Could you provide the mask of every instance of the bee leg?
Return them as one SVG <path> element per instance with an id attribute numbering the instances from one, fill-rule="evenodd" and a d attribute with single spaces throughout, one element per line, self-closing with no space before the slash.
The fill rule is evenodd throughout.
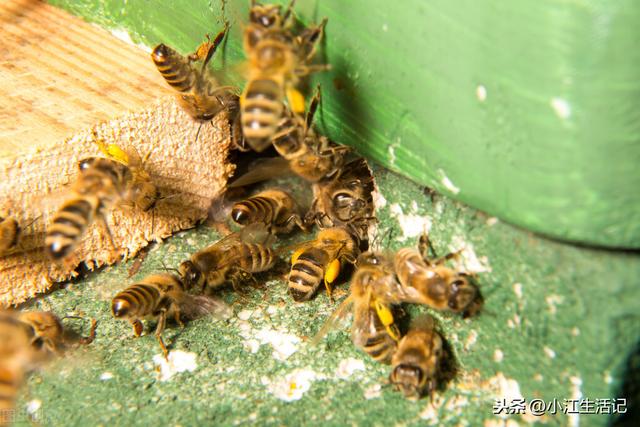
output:
<path id="1" fill-rule="evenodd" d="M 396 341 L 400 341 L 400 335 L 399 331 L 397 327 L 394 323 L 394 317 L 392 312 L 387 305 L 383 304 L 379 300 L 375 300 L 374 305 L 378 317 L 385 328 L 390 337 Z"/>
<path id="2" fill-rule="evenodd" d="M 294 71 L 295 74 L 299 76 L 306 76 L 313 73 L 327 71 L 331 70 L 331 64 L 314 64 L 312 65 L 299 65 Z"/>
<path id="3" fill-rule="evenodd" d="M 330 300 L 333 304 L 335 302 L 332 293 L 332 284 L 340 274 L 340 270 L 341 264 L 339 259 L 335 259 L 331 261 L 326 269 L 324 277 L 324 282 L 327 293 Z"/>
<path id="4" fill-rule="evenodd" d="M 300 115 L 305 112 L 305 102 L 304 97 L 301 92 L 296 89 L 292 87 L 287 87 L 286 94 L 287 100 L 292 111 L 296 114 Z"/>
<path id="5" fill-rule="evenodd" d="M 143 325 L 141 321 L 137 319 L 133 319 L 135 320 L 130 320 L 130 322 L 133 328 L 134 334 L 136 337 L 140 337 L 143 331 Z"/>
<path id="6" fill-rule="evenodd" d="M 296 0 L 291 0 L 291 1 L 288 6 L 283 15 L 282 18 L 283 25 L 286 24 L 287 21 L 292 15 L 293 8 Z"/>
<path id="7" fill-rule="evenodd" d="M 91 326 L 89 336 L 85 337 L 81 337 L 78 341 L 78 343 L 82 345 L 86 345 L 90 344 L 94 341 L 96 334 L 96 329 L 97 323 L 96 319 L 91 318 Z"/>
<path id="8" fill-rule="evenodd" d="M 316 87 L 316 91 L 310 102 L 308 111 L 307 112 L 305 120 L 305 130 L 310 129 L 312 125 L 317 108 L 321 100 L 320 84 Z"/>
<path id="9" fill-rule="evenodd" d="M 285 221 L 283 229 L 285 233 L 291 232 L 294 226 L 298 226 L 303 232 L 308 233 L 309 231 L 305 223 L 302 219 L 299 214 L 293 214 Z"/>
<path id="10" fill-rule="evenodd" d="M 113 236 L 113 235 L 107 222 L 105 217 L 101 214 L 96 215 L 96 217 L 99 223 L 100 222 L 108 238 L 111 247 L 113 252 L 115 253 L 117 252 L 117 248 L 114 241 Z"/>
<path id="11" fill-rule="evenodd" d="M 166 309 L 162 309 L 160 312 L 156 328 L 155 335 L 162 350 L 164 356 L 167 361 L 168 359 L 168 351 L 162 338 L 162 334 L 165 328 L 166 320 Z"/>
<path id="12" fill-rule="evenodd" d="M 309 50 L 303 60 L 304 63 L 308 62 L 315 56 L 317 48 L 317 44 L 323 35 L 324 29 L 328 21 L 329 20 L 325 17 L 318 26 L 309 28 L 304 31 L 301 36 L 301 45 L 305 46 L 309 46 Z"/>
<path id="13" fill-rule="evenodd" d="M 186 327 L 185 326 L 184 322 L 181 319 L 181 313 L 178 307 L 176 306 L 175 305 L 174 312 L 174 319 L 177 324 L 182 328 Z"/>

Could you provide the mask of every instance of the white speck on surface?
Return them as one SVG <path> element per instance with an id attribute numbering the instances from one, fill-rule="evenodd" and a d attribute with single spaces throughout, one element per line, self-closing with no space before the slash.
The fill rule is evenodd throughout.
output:
<path id="1" fill-rule="evenodd" d="M 534 380 L 539 382 L 543 381 L 544 378 L 540 373 L 536 373 L 533 377 Z"/>
<path id="2" fill-rule="evenodd" d="M 467 352 L 471 347 L 476 344 L 478 336 L 478 335 L 477 331 L 473 330 L 472 330 L 467 337 L 466 342 L 465 340 L 464 348 Z"/>
<path id="3" fill-rule="evenodd" d="M 396 218 L 402 231 L 402 236 L 398 236 L 397 240 L 404 241 L 410 238 L 414 238 L 421 235 L 422 233 L 430 231 L 432 224 L 431 219 L 427 216 L 420 216 L 416 214 L 404 214 L 401 206 L 397 203 L 390 204 L 391 215 Z"/>
<path id="4" fill-rule="evenodd" d="M 514 283 L 513 286 L 513 290 L 518 299 L 522 299 L 523 295 L 523 287 L 521 283 Z"/>
<path id="5" fill-rule="evenodd" d="M 548 310 L 550 314 L 555 315 L 557 311 L 557 305 L 561 304 L 564 300 L 565 299 L 561 296 L 556 294 L 549 294 L 545 299 L 546 302 L 548 306 Z"/>
<path id="6" fill-rule="evenodd" d="M 243 340 L 243 345 L 248 351 L 252 353 L 256 353 L 259 349 L 261 345 L 262 344 L 258 341 L 254 339 Z"/>
<path id="7" fill-rule="evenodd" d="M 160 381 L 167 381 L 172 378 L 175 374 L 188 371 L 188 372 L 192 372 L 197 368 L 196 355 L 195 353 L 186 352 L 179 350 L 169 352 L 167 361 L 164 356 L 160 354 L 154 355 L 153 360 L 154 364 L 160 368 L 159 377 Z"/>
<path id="8" fill-rule="evenodd" d="M 388 146 L 388 150 L 389 158 L 391 164 L 394 164 L 396 160 L 395 150 L 395 146 L 393 144 Z"/>
<path id="9" fill-rule="evenodd" d="M 442 169 L 438 169 L 438 174 L 440 175 L 441 181 L 441 182 L 447 190 L 454 194 L 458 194 L 460 192 L 460 188 L 454 185 L 452 181 L 450 179 Z"/>
<path id="10" fill-rule="evenodd" d="M 435 425 L 438 421 L 438 409 L 442 406 L 443 402 L 442 398 L 437 396 L 425 406 L 424 410 L 420 411 L 419 417 L 429 423 L 429 425 Z"/>
<path id="11" fill-rule="evenodd" d="M 469 273 L 479 273 L 490 272 L 492 271 L 486 256 L 478 257 L 475 252 L 473 245 L 467 242 L 460 236 L 454 236 L 448 248 L 453 252 L 460 251 L 459 256 L 452 261 L 455 263 L 457 269 Z"/>
<path id="12" fill-rule="evenodd" d="M 241 320 L 245 321 L 249 319 L 252 316 L 253 312 L 252 310 L 241 310 L 237 315 L 237 317 Z"/>
<path id="13" fill-rule="evenodd" d="M 301 342 L 299 337 L 268 328 L 264 328 L 256 332 L 255 337 L 258 340 L 263 344 L 270 344 L 273 349 L 273 357 L 278 360 L 285 360 L 297 351 L 297 345 Z"/>
<path id="14" fill-rule="evenodd" d="M 353 358 L 349 358 L 343 360 L 340 362 L 336 371 L 336 377 L 342 379 L 348 378 L 357 371 L 364 371 L 365 369 L 364 362 L 361 360 Z"/>
<path id="15" fill-rule="evenodd" d="M 266 312 L 270 315 L 275 315 L 278 311 L 278 307 L 276 306 L 270 305 L 266 310 Z"/>
<path id="16" fill-rule="evenodd" d="M 388 30 L 388 24 L 384 23 L 382 26 L 382 30 L 385 32 L 389 31 Z"/>
<path id="17" fill-rule="evenodd" d="M 494 351 L 493 360 L 498 363 L 502 362 L 504 358 L 504 353 L 499 349 L 497 349 Z"/>
<path id="18" fill-rule="evenodd" d="M 477 98 L 480 102 L 484 102 L 486 100 L 487 96 L 487 91 L 484 85 L 478 85 L 476 89 L 476 94 Z"/>
<path id="19" fill-rule="evenodd" d="M 516 328 L 515 327 L 515 325 L 512 319 L 508 319 L 507 322 L 507 326 L 512 329 Z"/>
<path id="20" fill-rule="evenodd" d="M 303 396 L 305 392 L 309 390 L 313 381 L 320 378 L 316 372 L 308 369 L 297 369 L 278 381 L 272 382 L 267 385 L 267 390 L 276 397 L 287 402 L 298 400 Z"/>
<path id="21" fill-rule="evenodd" d="M 100 379 L 100 380 L 105 381 L 109 380 L 113 378 L 113 374 L 110 372 L 105 372 L 101 374 Z"/>
<path id="22" fill-rule="evenodd" d="M 368 400 L 380 397 L 381 395 L 381 390 L 382 388 L 380 384 L 373 384 L 369 386 L 364 390 L 364 398 Z"/>
<path id="23" fill-rule="evenodd" d="M 499 221 L 497 217 L 489 217 L 486 221 L 486 225 L 491 226 L 492 226 L 496 225 Z"/>
<path id="24" fill-rule="evenodd" d="M 129 33 L 124 29 L 111 29 L 111 34 L 118 39 L 130 45 L 135 46 L 148 53 L 151 53 L 152 49 L 144 44 L 136 44 L 131 38 Z"/>
<path id="25" fill-rule="evenodd" d="M 556 354 L 554 350 L 544 345 L 543 350 L 546 356 L 552 359 L 556 358 Z"/>
<path id="26" fill-rule="evenodd" d="M 603 379 L 606 384 L 611 384 L 613 381 L 613 379 L 609 371 L 605 371 L 603 375 Z"/>
<path id="27" fill-rule="evenodd" d="M 580 334 L 580 329 L 577 327 L 573 327 L 571 330 L 571 335 L 575 337 L 579 336 Z"/>
<path id="28" fill-rule="evenodd" d="M 550 104 L 553 109 L 558 117 L 562 119 L 566 119 L 570 117 L 571 113 L 571 108 L 569 103 L 565 99 L 557 97 L 551 98 Z"/>
<path id="29" fill-rule="evenodd" d="M 569 378 L 571 385 L 571 399 L 575 401 L 579 401 L 583 396 L 581 391 L 582 379 L 576 376 L 573 376 Z M 572 427 L 579 427 L 579 414 L 574 412 L 569 414 L 568 415 L 569 422 L 568 425 Z"/>
<path id="30" fill-rule="evenodd" d="M 372 191 L 372 197 L 375 209 L 380 209 L 384 208 L 387 204 L 387 200 L 386 199 L 379 190 L 376 190 Z"/>
<path id="31" fill-rule="evenodd" d="M 30 415 L 32 416 L 36 414 L 41 407 L 42 403 L 39 399 L 35 399 L 30 401 L 26 404 L 26 412 Z"/>
<path id="32" fill-rule="evenodd" d="M 498 372 L 495 376 L 490 378 L 489 381 L 490 386 L 495 389 L 497 393 L 496 397 L 503 399 L 505 399 L 507 403 L 514 401 L 514 400 L 523 399 L 519 386 L 518 382 L 512 379 L 505 377 L 502 372 Z M 506 416 L 505 414 L 501 414 L 502 416 Z"/>

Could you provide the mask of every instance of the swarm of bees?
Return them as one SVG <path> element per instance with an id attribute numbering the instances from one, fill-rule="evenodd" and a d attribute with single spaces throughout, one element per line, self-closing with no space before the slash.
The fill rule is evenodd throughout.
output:
<path id="1" fill-rule="evenodd" d="M 284 189 L 268 188 L 244 199 L 219 202 L 224 221 L 237 228 L 218 241 L 194 253 L 175 268 L 152 274 L 123 289 L 112 299 L 111 312 L 115 318 L 130 321 L 136 338 L 143 334 L 142 320 L 156 320 L 155 336 L 165 357 L 169 354 L 162 337 L 168 319 L 184 327 L 184 321 L 211 314 L 223 318 L 230 316 L 230 308 L 215 296 L 220 288 L 230 283 L 235 292 L 246 292 L 248 284 L 258 284 L 255 275 L 271 270 L 281 258 L 291 253 L 287 285 L 294 302 L 311 301 L 323 284 L 332 303 L 334 287 L 345 271 L 353 270 L 349 293 L 311 342 L 318 343 L 348 312 L 353 314 L 351 333 L 353 344 L 380 363 L 391 364 L 390 383 L 409 398 L 431 395 L 437 386 L 445 353 L 444 339 L 431 315 L 417 317 L 405 332 L 399 323 L 401 304 L 419 304 L 434 310 L 459 313 L 466 317 L 478 314 L 483 300 L 471 277 L 445 266 L 456 253 L 433 259 L 429 255 L 430 242 L 425 234 L 416 248 L 403 248 L 394 255 L 370 249 L 369 228 L 376 221 L 373 201 L 374 179 L 366 160 L 318 132 L 313 122 L 322 97 L 318 86 L 307 107 L 300 82 L 310 74 L 331 68 L 313 61 L 328 20 L 302 29 L 295 23 L 292 1 L 284 11 L 280 5 L 263 5 L 251 0 L 249 22 L 244 29 L 243 45 L 247 59 L 247 81 L 242 93 L 231 86 L 223 86 L 209 73 L 208 65 L 229 32 L 228 22 L 212 41 L 209 37 L 192 53 L 184 56 L 165 44 L 158 45 L 150 54 L 161 75 L 176 92 L 178 103 L 201 127 L 222 112 L 227 115 L 235 148 L 240 152 L 273 153 L 231 184 L 229 188 L 245 187 L 265 179 L 274 168 L 284 168 L 310 186 L 314 197 L 308 208 Z M 45 249 L 52 259 L 61 263 L 73 252 L 94 220 L 99 222 L 115 248 L 106 217 L 113 208 L 151 210 L 161 197 L 144 166 L 145 160 L 135 150 L 95 141 L 105 157 L 91 157 L 78 162 L 78 175 L 66 199 L 52 219 L 45 236 Z M 61 322 L 50 313 L 1 312 L 0 333 L 13 343 L 0 353 L 10 368 L 0 372 L 14 388 L 20 384 L 25 373 L 59 350 L 63 336 Z M 0 219 L 0 254 L 15 245 L 19 227 L 13 218 Z M 319 230 L 314 238 L 289 246 L 277 246 L 277 235 L 301 231 L 309 234 L 316 226 Z M 11 407 L 14 393 L 2 393 L 1 409 Z M 95 324 L 89 337 L 80 341 L 86 344 L 93 340 Z"/>

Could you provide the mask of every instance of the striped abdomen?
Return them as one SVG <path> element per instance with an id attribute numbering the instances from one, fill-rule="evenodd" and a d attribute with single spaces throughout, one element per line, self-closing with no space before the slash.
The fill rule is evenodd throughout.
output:
<path id="1" fill-rule="evenodd" d="M 369 333 L 365 336 L 354 339 L 354 344 L 358 346 L 376 361 L 382 363 L 389 363 L 393 354 L 396 349 L 396 343 L 386 331 L 374 309 L 368 310 Z"/>
<path id="2" fill-rule="evenodd" d="M 5 366 L 0 366 L 0 425 L 8 425 L 12 424 L 12 417 L 17 393 L 22 383 L 24 374 L 23 370 L 16 366 L 11 369 Z M 12 365 L 18 365 L 16 363 L 12 363 Z"/>
<path id="3" fill-rule="evenodd" d="M 94 197 L 80 197 L 66 201 L 55 215 L 51 224 L 47 229 L 45 241 L 46 250 L 49 256 L 54 259 L 60 259 L 68 255 L 83 236 L 87 228 L 91 223 L 99 207 L 99 200 Z"/>
<path id="4" fill-rule="evenodd" d="M 326 266 L 330 263 L 329 255 L 326 251 L 317 248 L 311 247 L 302 252 L 292 266 L 288 280 L 288 287 L 292 296 L 295 301 L 306 301 L 313 297 L 319 287 L 323 282 Z"/>
<path id="5" fill-rule="evenodd" d="M 284 108 L 283 104 L 284 92 L 282 86 L 274 80 L 268 79 L 255 79 L 248 82 L 241 98 L 241 119 L 243 134 L 247 142 L 254 150 L 259 152 L 264 150 L 270 145 L 272 137 L 276 132 L 278 123 L 282 117 Z"/>
<path id="6" fill-rule="evenodd" d="M 233 248 L 235 251 L 234 258 L 236 262 L 235 265 L 248 273 L 256 273 L 265 271 L 271 268 L 276 263 L 276 255 L 274 251 L 271 247 L 262 244 L 252 243 L 240 243 Z"/>
<path id="7" fill-rule="evenodd" d="M 153 51 L 151 55 L 156 67 L 168 84 L 178 91 L 183 93 L 191 91 L 196 81 L 196 73 L 188 61 L 180 54 L 173 49 L 163 44 L 159 44 Z"/>
<path id="8" fill-rule="evenodd" d="M 273 199 L 257 196 L 258 197 L 253 197 L 234 204 L 231 213 L 232 219 L 239 224 L 244 225 L 256 223 L 272 224 L 277 220 L 279 205 L 277 201 Z"/>
<path id="9" fill-rule="evenodd" d="M 152 284 L 139 283 L 130 286 L 116 295 L 112 301 L 112 312 L 115 318 L 136 319 L 143 318 L 156 315 L 164 302 L 162 293 L 158 287 Z"/>

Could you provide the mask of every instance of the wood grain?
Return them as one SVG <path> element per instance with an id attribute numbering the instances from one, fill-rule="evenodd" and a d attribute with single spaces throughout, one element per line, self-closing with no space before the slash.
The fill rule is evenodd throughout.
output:
<path id="1" fill-rule="evenodd" d="M 224 114 L 202 127 L 197 142 L 195 137 L 199 126 L 177 106 L 146 52 L 124 43 L 104 31 L 40 2 L 21 0 L 0 3 L 0 34 L 3 39 L 0 67 L 0 95 L 4 102 L 0 114 L 0 213 L 14 216 L 24 229 L 16 249 L 0 258 L 0 306 L 14 305 L 47 290 L 53 282 L 72 278 L 81 264 L 90 269 L 133 256 L 150 241 L 162 239 L 177 231 L 192 227 L 207 216 L 211 200 L 221 192 L 233 169 L 227 158 L 230 143 L 227 119 Z M 162 199 L 147 213 L 116 208 L 105 218 L 113 234 L 117 250 L 112 249 L 102 227 L 97 224 L 91 226 L 74 253 L 62 264 L 48 260 L 43 249 L 45 230 L 78 174 L 78 161 L 86 157 L 101 155 L 95 142 L 96 138 L 125 147 L 133 147 L 142 155 L 151 152 L 145 167 L 160 191 Z"/>

